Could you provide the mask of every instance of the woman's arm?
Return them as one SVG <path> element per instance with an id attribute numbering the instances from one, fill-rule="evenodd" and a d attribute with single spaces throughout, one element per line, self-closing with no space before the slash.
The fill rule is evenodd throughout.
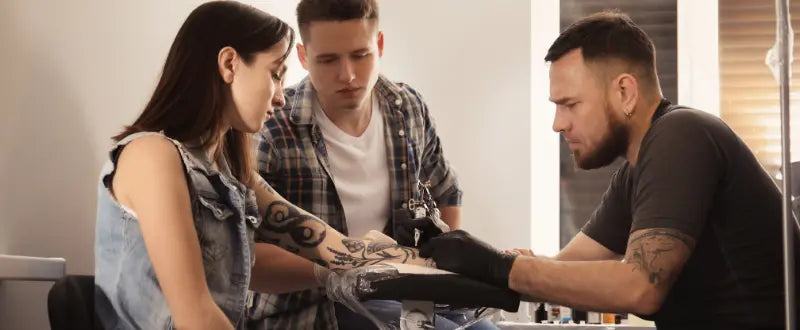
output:
<path id="1" fill-rule="evenodd" d="M 188 189 L 180 156 L 174 144 L 159 136 L 147 136 L 135 140 L 125 147 L 120 155 L 112 186 L 116 199 L 136 213 L 146 248 L 160 286 L 163 291 L 177 329 L 233 329 L 231 323 L 213 300 L 206 283 L 199 244 L 192 214 Z"/>
<path id="2" fill-rule="evenodd" d="M 435 266 L 431 260 L 419 257 L 417 249 L 401 246 L 394 242 L 381 239 L 355 239 L 343 235 L 318 218 L 288 202 L 278 194 L 258 175 L 254 173 L 251 187 L 255 190 L 260 211 L 263 216 L 263 221 L 259 229 L 259 235 L 270 243 L 280 246 L 285 249 L 334 270 L 347 269 L 377 264 L 383 262 L 416 264 L 431 267 Z"/>

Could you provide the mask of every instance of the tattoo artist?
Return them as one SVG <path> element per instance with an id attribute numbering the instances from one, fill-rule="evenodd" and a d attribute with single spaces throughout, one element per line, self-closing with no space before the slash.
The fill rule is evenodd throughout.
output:
<path id="1" fill-rule="evenodd" d="M 551 302 L 579 309 L 603 312 L 633 313 L 654 321 L 659 329 L 783 329 L 784 318 L 781 240 L 781 201 L 779 189 L 739 137 L 719 118 L 701 111 L 672 104 L 662 96 L 655 64 L 655 50 L 651 40 L 628 16 L 617 12 L 603 12 L 584 18 L 565 30 L 550 48 L 544 60 L 550 63 L 550 100 L 557 105 L 553 127 L 567 141 L 578 168 L 591 169 L 606 166 L 619 156 L 626 160 L 612 178 L 609 187 L 587 224 L 554 258 L 537 257 L 530 253 L 502 253 L 463 231 L 452 231 L 430 239 L 420 250 L 420 256 L 433 258 L 438 267 L 515 290 L 530 300 Z"/>

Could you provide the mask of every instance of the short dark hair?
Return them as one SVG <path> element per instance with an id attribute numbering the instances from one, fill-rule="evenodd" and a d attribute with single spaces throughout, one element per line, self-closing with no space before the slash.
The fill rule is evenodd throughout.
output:
<path id="1" fill-rule="evenodd" d="M 632 21 L 628 15 L 615 10 L 596 13 L 581 19 L 571 25 L 559 35 L 549 49 L 545 59 L 546 63 L 556 61 L 570 51 L 580 48 L 585 61 L 619 59 L 639 67 L 645 76 L 641 78 L 657 81 L 655 62 L 655 49 L 652 41 L 646 33 Z"/>
<path id="2" fill-rule="evenodd" d="M 377 0 L 301 0 L 298 5 L 296 11 L 301 38 L 304 42 L 308 42 L 308 27 L 312 22 L 319 21 L 342 21 L 356 19 L 366 19 L 378 21 L 379 15 L 379 9 Z"/>

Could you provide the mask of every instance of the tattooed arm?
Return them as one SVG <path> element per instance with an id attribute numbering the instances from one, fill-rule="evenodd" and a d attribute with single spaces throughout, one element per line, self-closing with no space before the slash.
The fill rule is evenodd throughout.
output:
<path id="1" fill-rule="evenodd" d="M 612 260 L 590 261 L 565 261 L 523 256 L 518 257 L 512 266 L 508 287 L 531 299 L 547 301 L 580 309 L 607 312 L 628 312 L 640 314 L 652 314 L 658 310 L 681 271 L 695 244 L 693 239 L 677 230 L 664 228 L 637 230 L 630 235 L 625 257 L 622 261 Z"/>
<path id="2" fill-rule="evenodd" d="M 256 234 L 263 240 L 281 247 L 293 253 L 334 270 L 347 269 L 377 264 L 382 262 L 405 263 L 434 267 L 430 260 L 419 257 L 416 249 L 398 245 L 393 241 L 351 238 L 343 235 L 318 218 L 288 202 L 279 195 L 263 180 L 257 175 L 255 184 L 251 185 L 256 192 L 260 211 L 264 217 L 262 223 Z"/>

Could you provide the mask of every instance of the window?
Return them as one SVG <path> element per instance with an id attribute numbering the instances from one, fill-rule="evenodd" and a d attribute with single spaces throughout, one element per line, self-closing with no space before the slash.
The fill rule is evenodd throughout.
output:
<path id="1" fill-rule="evenodd" d="M 719 0 L 719 32 L 721 101 L 720 114 L 723 120 L 734 130 L 753 152 L 770 175 L 778 179 L 781 165 L 781 142 L 779 92 L 779 85 L 765 64 L 766 53 L 776 43 L 776 9 L 774 0 Z M 792 65 L 792 104 L 798 104 L 798 66 Z M 800 14 L 800 4 L 790 1 L 790 12 L 792 19 L 792 27 L 797 33 Z M 798 56 L 798 39 L 795 34 L 794 43 L 794 57 Z M 799 141 L 800 133 L 794 130 L 792 140 Z M 793 154 L 798 155 L 794 150 Z"/>

